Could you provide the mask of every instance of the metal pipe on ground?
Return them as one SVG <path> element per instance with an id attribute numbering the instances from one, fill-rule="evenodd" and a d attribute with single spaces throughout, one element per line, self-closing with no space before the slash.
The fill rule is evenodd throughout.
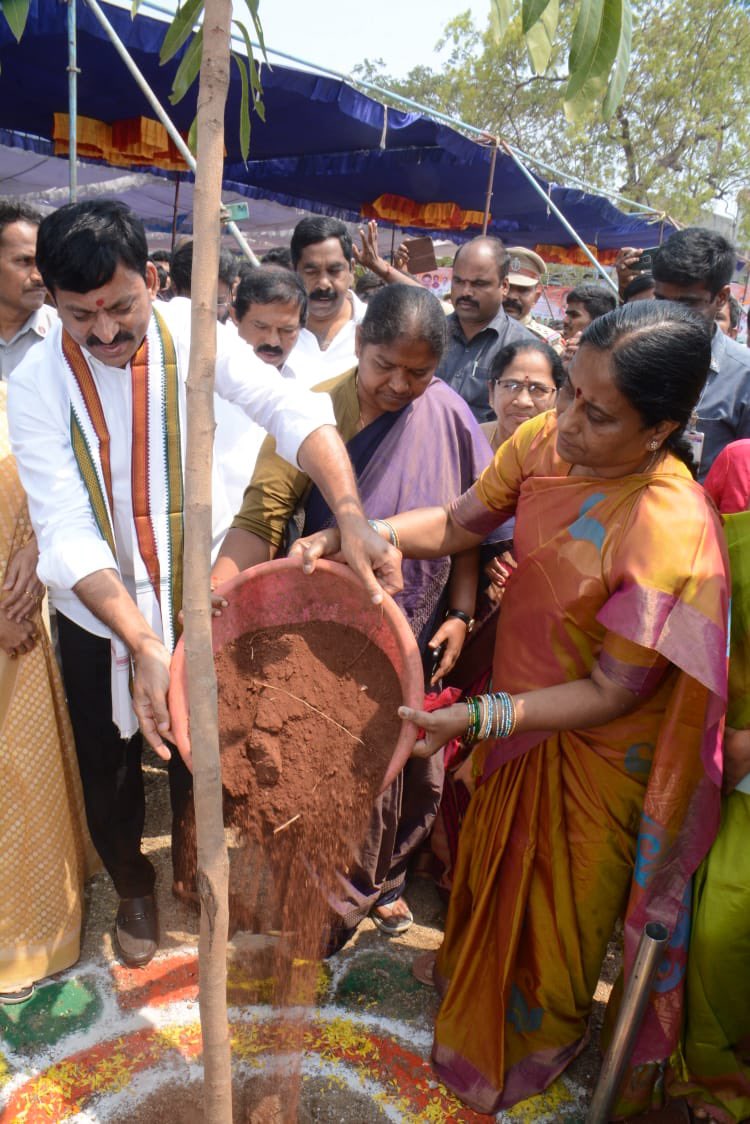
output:
<path id="1" fill-rule="evenodd" d="M 607 1124 L 640 1028 L 660 960 L 670 938 L 669 930 L 661 922 L 649 922 L 644 927 L 631 974 L 625 989 L 610 1045 L 606 1053 L 586 1118 L 586 1124 Z"/>

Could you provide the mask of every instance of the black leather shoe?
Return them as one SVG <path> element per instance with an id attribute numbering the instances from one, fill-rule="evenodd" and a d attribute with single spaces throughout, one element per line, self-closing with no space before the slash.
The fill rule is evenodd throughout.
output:
<path id="1" fill-rule="evenodd" d="M 158 947 L 158 923 L 154 896 L 153 894 L 142 897 L 121 899 L 115 921 L 114 936 L 115 951 L 122 962 L 129 967 L 144 967 L 151 961 Z"/>

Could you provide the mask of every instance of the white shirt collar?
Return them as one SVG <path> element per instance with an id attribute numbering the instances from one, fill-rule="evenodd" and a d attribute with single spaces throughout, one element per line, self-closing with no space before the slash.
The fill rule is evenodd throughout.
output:
<path id="1" fill-rule="evenodd" d="M 10 346 L 28 332 L 33 332 L 41 339 L 45 338 L 51 326 L 57 319 L 57 312 L 49 306 L 43 304 L 40 308 L 34 311 L 11 339 L 6 341 L 0 340 L 0 345 Z"/>

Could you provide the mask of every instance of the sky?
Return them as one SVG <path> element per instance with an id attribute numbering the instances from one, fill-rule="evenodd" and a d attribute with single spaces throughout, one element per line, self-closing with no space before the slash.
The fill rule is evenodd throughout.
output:
<path id="1" fill-rule="evenodd" d="M 389 73 L 400 78 L 418 64 L 436 66 L 440 59 L 433 51 L 446 24 L 462 11 L 471 10 L 476 25 L 484 28 L 489 18 L 490 0 L 375 0 L 367 3 L 363 0 L 333 0 L 322 7 L 307 0 L 260 0 L 260 15 L 267 45 L 314 64 L 347 74 L 362 60 L 382 58 Z M 243 5 L 235 0 L 235 12 L 241 20 L 239 10 Z"/>

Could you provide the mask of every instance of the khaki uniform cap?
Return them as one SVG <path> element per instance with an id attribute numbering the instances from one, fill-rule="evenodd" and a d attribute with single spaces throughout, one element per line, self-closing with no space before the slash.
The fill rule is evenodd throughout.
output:
<path id="1" fill-rule="evenodd" d="M 524 247 L 511 247 L 506 250 L 509 257 L 509 273 L 508 277 L 510 284 L 530 287 L 540 282 L 546 271 L 546 267 L 542 258 L 534 252 Z"/>

